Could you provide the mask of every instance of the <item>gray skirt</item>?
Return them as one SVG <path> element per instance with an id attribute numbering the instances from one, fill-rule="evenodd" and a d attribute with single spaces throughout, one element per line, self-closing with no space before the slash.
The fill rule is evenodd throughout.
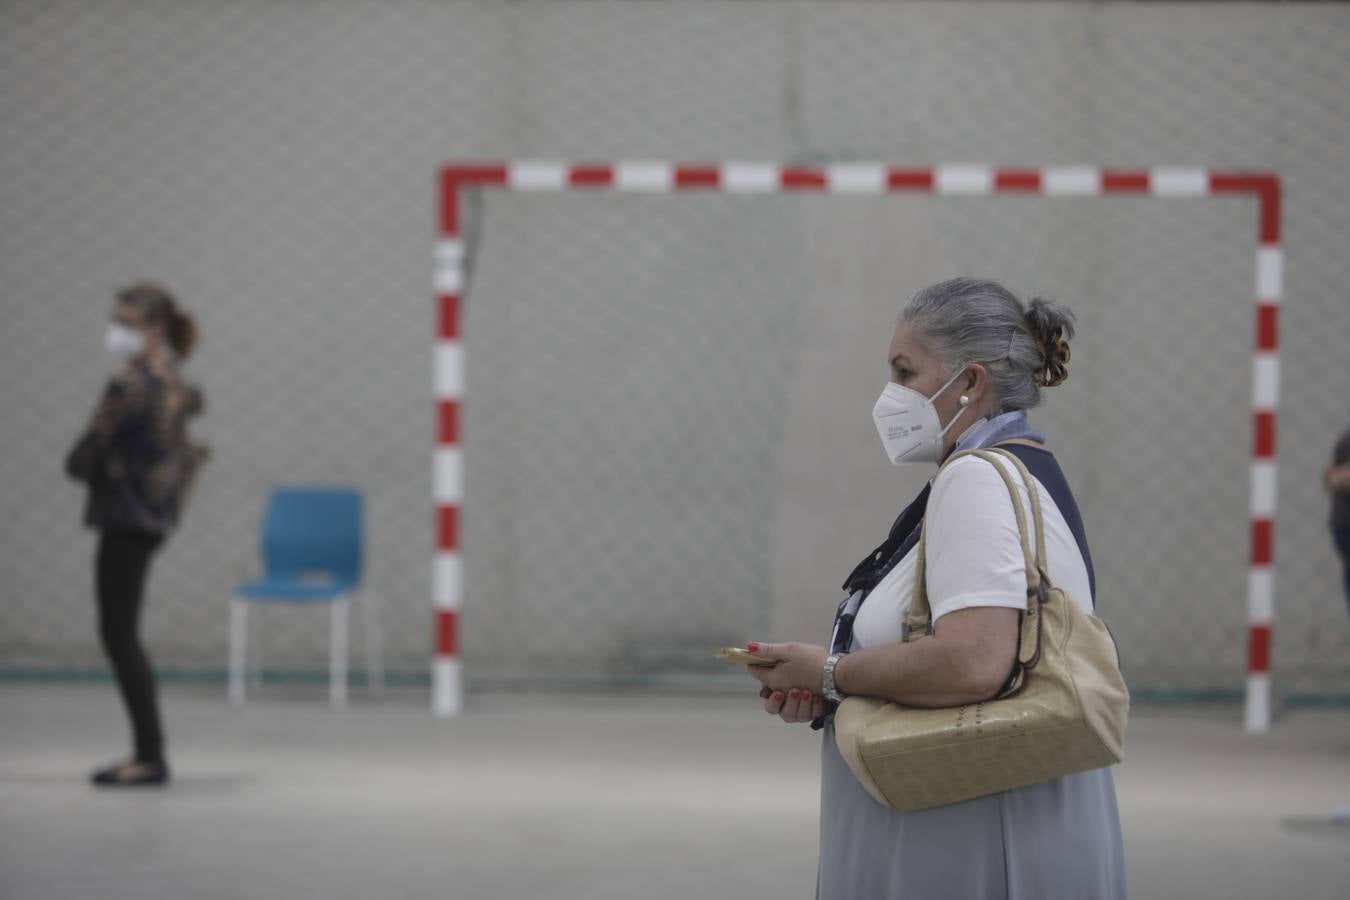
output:
<path id="1" fill-rule="evenodd" d="M 950 900 L 1068 900 L 1122 900 L 1126 897 L 1123 843 L 1111 769 L 1094 770 L 961 803 L 915 812 L 896 811 L 877 802 L 863 789 L 836 750 L 832 721 L 823 732 L 820 843 L 817 896 L 821 900 Z"/>

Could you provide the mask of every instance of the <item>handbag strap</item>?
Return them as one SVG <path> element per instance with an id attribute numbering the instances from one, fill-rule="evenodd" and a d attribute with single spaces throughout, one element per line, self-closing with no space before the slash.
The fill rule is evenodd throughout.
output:
<path id="1" fill-rule="evenodd" d="M 975 456 L 990 463 L 1000 475 L 1009 493 L 1018 527 L 1019 540 L 1023 553 L 1027 584 L 1027 610 L 1021 617 L 1017 663 L 1000 696 L 1005 696 L 1018 688 L 1025 670 L 1034 667 L 1040 656 L 1041 618 L 1038 607 L 1045 601 L 1049 579 L 1047 572 L 1043 512 L 1036 481 L 1019 458 L 1005 450 L 994 448 L 989 450 L 973 449 L 953 455 L 948 463 L 963 456 Z M 903 640 L 909 640 L 911 635 L 933 633 L 932 614 L 926 588 L 926 535 L 928 529 L 923 528 L 920 535 L 913 598 L 905 624 Z M 1025 513 L 1017 487 L 1008 471 L 997 460 L 1001 458 L 1009 460 L 1015 467 L 1027 488 L 1032 507 L 1035 541 L 1035 556 L 1032 550 Z"/>
<path id="2" fill-rule="evenodd" d="M 1019 525 L 1019 535 L 1023 543 L 1024 556 L 1027 552 L 1027 539 L 1024 516 L 1017 490 L 1008 473 L 993 461 L 993 457 L 1000 457 L 1010 462 L 1017 471 L 1028 492 L 1033 519 L 1035 539 L 1035 581 L 1032 580 L 1033 569 L 1028 568 L 1029 586 L 1049 580 L 1043 508 L 1035 478 L 1018 456 L 1003 448 L 992 448 L 988 450 L 974 451 L 976 455 L 995 465 L 1010 493 Z"/>

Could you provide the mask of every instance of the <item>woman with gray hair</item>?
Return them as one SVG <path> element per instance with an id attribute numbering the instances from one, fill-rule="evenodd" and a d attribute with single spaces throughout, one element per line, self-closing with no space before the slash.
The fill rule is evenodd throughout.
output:
<path id="1" fill-rule="evenodd" d="M 1017 653 L 1020 616 L 1026 608 L 1026 573 L 1015 512 L 1007 488 L 993 463 L 971 455 L 940 465 L 959 450 L 997 446 L 1016 455 L 1029 470 L 1042 499 L 1050 580 L 1091 612 L 1096 582 L 1081 517 L 1063 472 L 1025 412 L 1041 402 L 1042 390 L 1065 380 L 1074 320 L 1069 310 L 1037 298 L 1026 304 L 994 281 L 960 277 L 922 289 L 903 311 L 888 351 L 890 379 L 872 413 L 890 461 L 942 466 L 936 475 L 896 521 L 887 539 L 846 578 L 831 647 L 797 643 L 750 643 L 749 651 L 776 661 L 773 667 L 752 667 L 766 711 L 790 723 L 812 722 L 824 728 L 818 897 L 828 900 L 895 898 L 1124 898 L 1126 865 L 1111 770 L 1093 770 L 933 809 L 905 812 L 880 804 L 856 779 L 836 748 L 831 710 L 844 697 L 857 694 L 913 707 L 953 707 L 989 701 L 1003 688 Z M 920 528 L 926 532 L 926 582 L 934 623 L 933 638 L 902 644 L 901 631 L 912 597 Z M 1030 487 L 1011 471 L 1024 505 L 1029 504 Z"/>

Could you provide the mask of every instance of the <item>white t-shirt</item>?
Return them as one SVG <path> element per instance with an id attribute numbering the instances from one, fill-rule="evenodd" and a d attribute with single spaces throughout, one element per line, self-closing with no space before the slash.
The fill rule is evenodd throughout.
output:
<path id="1" fill-rule="evenodd" d="M 942 468 L 934 481 L 925 516 L 928 596 L 935 622 L 948 613 L 972 607 L 999 607 L 1026 609 L 1026 575 L 1015 515 L 1007 488 L 993 465 L 976 457 L 963 457 Z M 855 618 L 852 650 L 898 642 L 912 599 L 918 544 L 871 591 Z M 1087 568 L 1072 532 L 1045 486 L 1035 479 L 1043 511 L 1051 583 L 1067 591 L 1087 613 L 1093 610 Z M 1001 462 L 1019 488 L 1029 530 L 1034 528 L 1028 489 L 1011 463 Z"/>

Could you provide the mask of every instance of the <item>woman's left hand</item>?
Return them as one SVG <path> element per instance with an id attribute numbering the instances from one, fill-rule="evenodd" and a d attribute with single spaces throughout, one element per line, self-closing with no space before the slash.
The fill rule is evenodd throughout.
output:
<path id="1" fill-rule="evenodd" d="M 751 642 L 746 649 L 757 655 L 779 661 L 776 666 L 747 666 L 749 673 L 762 684 L 761 697 L 765 699 L 765 710 L 790 722 L 808 721 L 823 712 L 823 669 L 828 652 L 823 646 L 799 643 L 768 644 Z"/>

